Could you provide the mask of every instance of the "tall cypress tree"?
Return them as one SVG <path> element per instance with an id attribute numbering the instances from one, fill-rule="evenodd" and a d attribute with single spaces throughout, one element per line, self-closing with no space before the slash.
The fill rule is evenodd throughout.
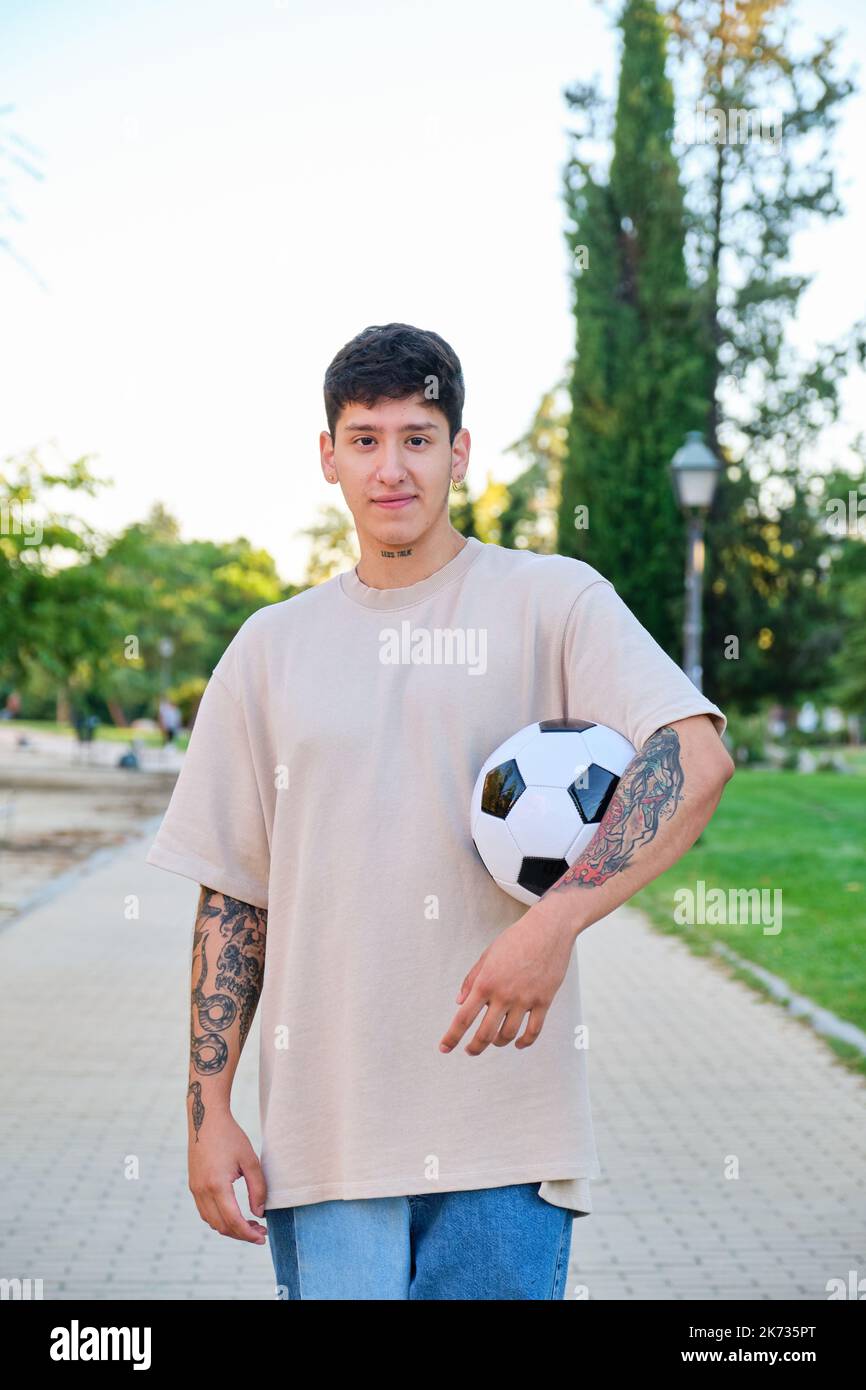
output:
<path id="1" fill-rule="evenodd" d="M 840 108 L 853 86 L 838 70 L 840 36 L 816 39 L 810 52 L 793 42 L 790 0 L 665 0 L 670 66 L 682 89 L 683 115 L 696 118 L 692 134 L 687 122 L 676 143 L 688 196 L 684 220 L 671 170 L 668 88 L 661 80 L 659 20 L 648 5 L 626 4 L 622 15 L 623 55 L 615 129 L 611 109 L 592 85 L 572 87 L 565 97 L 584 121 L 565 175 L 570 244 L 589 246 L 590 268 L 575 276 L 576 349 L 571 388 L 572 420 L 560 518 L 559 550 L 588 559 L 610 576 L 670 653 L 680 658 L 679 621 L 683 539 L 667 482 L 667 461 L 686 428 L 700 428 L 725 465 L 707 528 L 708 556 L 705 592 L 704 672 L 712 698 L 748 705 L 771 696 L 784 701 L 821 690 L 832 680 L 830 656 L 844 639 L 829 581 L 827 539 L 816 482 L 815 454 L 822 431 L 840 418 L 841 386 L 853 363 L 866 361 L 866 321 L 809 353 L 797 353 L 785 334 L 809 279 L 790 270 L 791 236 L 809 220 L 833 218 L 841 211 L 833 165 L 833 142 Z M 582 155 L 587 137 L 614 143 L 614 161 L 603 179 Z M 674 624 L 658 623 L 640 586 L 652 582 L 654 594 L 667 589 Z M 590 505 L 590 530 L 574 532 L 573 511 L 579 501 Z M 634 525 L 656 482 L 660 512 Z M 666 417 L 672 428 L 668 444 L 661 444 Z M 764 112 L 777 114 L 764 137 Z M 631 379 L 623 380 L 623 363 L 632 362 Z M 683 224 L 688 281 L 683 281 Z M 659 471 L 647 472 L 650 454 Z"/>
<path id="2" fill-rule="evenodd" d="M 684 547 L 683 523 L 671 484 L 669 461 L 688 429 L 708 427 L 709 407 L 706 391 L 710 345 L 686 274 L 684 201 L 671 145 L 674 122 L 674 95 L 665 71 L 666 29 L 653 0 L 627 0 L 621 16 L 622 55 L 609 174 L 602 180 L 575 151 L 566 172 L 566 199 L 573 225 L 567 236 L 577 259 L 583 246 L 588 264 L 575 270 L 575 307 L 578 334 L 571 387 L 572 411 L 559 517 L 559 551 L 587 560 L 609 578 L 642 622 L 669 651 L 679 652 Z M 566 94 L 574 109 L 591 107 L 594 96 L 585 87 Z"/>
<path id="3" fill-rule="evenodd" d="M 805 693 L 819 693 L 831 678 L 831 653 L 843 639 L 828 567 L 828 542 L 815 463 L 821 433 L 839 419 L 842 382 L 853 364 L 866 356 L 866 322 L 862 321 L 835 339 L 801 354 L 786 333 L 810 279 L 791 270 L 793 233 L 814 219 L 831 219 L 842 212 L 834 166 L 834 142 L 841 106 L 854 89 L 851 79 L 839 71 L 841 36 L 812 38 L 810 48 L 794 38 L 795 6 L 788 0 L 670 0 L 671 59 L 683 92 L 684 115 L 692 102 L 698 128 L 684 139 L 683 162 L 690 211 L 689 263 L 713 348 L 707 392 L 713 405 L 708 438 L 729 461 L 709 520 L 704 671 L 716 698 L 746 704 L 770 695 L 791 706 Z M 737 661 L 726 653 L 731 635 L 740 643 Z"/>

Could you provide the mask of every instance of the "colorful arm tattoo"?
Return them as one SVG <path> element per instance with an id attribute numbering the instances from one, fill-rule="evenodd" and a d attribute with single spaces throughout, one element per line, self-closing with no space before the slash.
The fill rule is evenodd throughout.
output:
<path id="1" fill-rule="evenodd" d="M 551 892 L 574 885 L 594 887 L 603 883 L 629 865 L 635 850 L 654 839 L 662 820 L 671 818 L 683 796 L 684 775 L 680 759 L 680 743 L 677 731 L 665 725 L 652 735 L 624 772 L 597 832 L 584 853 L 547 892 Z"/>

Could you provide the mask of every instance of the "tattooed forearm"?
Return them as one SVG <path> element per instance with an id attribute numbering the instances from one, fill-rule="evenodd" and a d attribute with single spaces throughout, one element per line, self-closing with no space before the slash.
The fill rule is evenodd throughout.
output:
<path id="1" fill-rule="evenodd" d="M 204 946 L 202 951 L 203 973 L 196 991 L 199 1014 L 204 1007 L 213 1020 L 210 1027 L 220 1031 L 230 1026 L 236 1014 L 240 1013 L 240 1042 L 242 1047 L 250 1028 L 262 986 L 266 938 L 267 911 L 202 887 L 198 910 L 198 921 L 205 919 L 217 920 L 223 943 L 216 965 L 216 988 L 229 993 L 205 996 L 200 992 L 204 976 Z M 196 935 L 203 936 L 204 930 L 198 926 Z"/>
<path id="2" fill-rule="evenodd" d="M 229 1061 L 229 1044 L 225 1035 L 237 1018 L 239 1024 L 236 1061 L 248 1035 L 263 984 L 266 939 L 267 911 L 222 894 L 203 886 L 200 893 L 193 943 L 193 971 L 198 954 L 198 975 L 192 986 L 191 1014 L 190 1071 L 206 1077 L 221 1073 Z M 205 1114 L 201 1082 L 192 1079 L 186 1094 L 192 1097 L 192 1118 L 197 1141 Z M 209 973 L 213 968 L 216 976 L 211 984 Z"/>
<path id="3" fill-rule="evenodd" d="M 201 1083 L 196 1081 L 189 1085 L 187 1095 L 192 1097 L 192 1117 L 196 1135 L 196 1142 L 198 1142 L 198 1134 L 204 1119 L 204 1106 L 201 1097 Z"/>
<path id="4" fill-rule="evenodd" d="M 631 762 L 622 777 L 597 832 L 586 851 L 548 892 L 572 886 L 597 886 L 630 865 L 634 851 L 654 838 L 662 821 L 671 817 L 682 799 L 684 778 L 680 755 L 680 740 L 675 730 L 665 725 L 650 737 L 641 752 Z"/>

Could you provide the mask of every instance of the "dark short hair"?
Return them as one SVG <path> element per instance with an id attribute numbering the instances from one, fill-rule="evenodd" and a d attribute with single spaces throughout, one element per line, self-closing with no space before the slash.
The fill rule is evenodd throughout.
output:
<path id="1" fill-rule="evenodd" d="M 419 393 L 441 409 L 447 418 L 451 444 L 461 426 L 465 389 L 461 364 L 455 352 L 443 338 L 431 330 L 422 330 L 404 323 L 391 323 L 383 326 L 368 326 L 342 347 L 328 367 L 324 381 L 324 399 L 329 431 L 333 438 L 341 409 L 353 400 L 370 408 L 382 399 L 407 399 Z M 431 395 L 431 377 L 436 381 Z"/>

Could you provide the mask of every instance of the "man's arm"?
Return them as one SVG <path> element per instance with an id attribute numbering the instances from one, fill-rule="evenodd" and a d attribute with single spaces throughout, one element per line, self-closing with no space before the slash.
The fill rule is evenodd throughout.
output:
<path id="1" fill-rule="evenodd" d="M 190 1063 L 188 1092 L 189 1146 L 189 1184 L 201 1217 L 219 1233 L 263 1244 L 266 1232 L 263 1226 L 243 1218 L 234 1195 L 233 1181 L 244 1175 L 252 1210 L 262 1216 L 266 1188 L 259 1161 L 246 1135 L 235 1122 L 230 1111 L 231 1086 L 240 1055 L 249 1032 L 262 989 L 266 943 L 267 910 L 235 899 L 202 885 L 197 909 L 192 951 Z"/>
<path id="2" fill-rule="evenodd" d="M 586 851 L 520 920 L 502 933 L 482 955 L 465 978 L 456 1000 L 460 1006 L 440 1044 L 440 1051 L 451 1052 L 484 1006 L 487 1012 L 465 1051 L 475 1056 L 489 1045 L 504 1046 L 516 1039 L 526 1013 L 530 1014 L 528 1026 L 515 1045 L 519 1048 L 530 1046 L 540 1033 L 546 1013 L 564 977 L 575 939 L 581 931 L 613 910 L 678 860 L 696 839 L 713 814 L 734 766 L 709 716 L 700 713 L 659 728 L 626 768 L 600 826 Z"/>
<path id="3" fill-rule="evenodd" d="M 696 840 L 718 806 L 724 785 L 734 773 L 734 765 L 708 715 L 696 715 L 662 727 L 652 735 L 626 769 L 599 828 L 585 852 L 548 891 L 536 905 L 576 938 L 581 931 L 614 909 L 676 862 Z"/>

